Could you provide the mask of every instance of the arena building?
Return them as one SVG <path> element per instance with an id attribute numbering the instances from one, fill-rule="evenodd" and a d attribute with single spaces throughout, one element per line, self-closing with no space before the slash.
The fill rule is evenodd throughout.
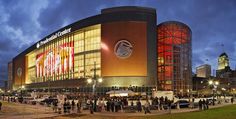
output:
<path id="1" fill-rule="evenodd" d="M 46 91 L 59 92 L 64 91 L 81 92 L 86 93 L 91 92 L 96 86 L 96 94 L 103 94 L 107 91 L 121 89 L 129 89 L 138 92 L 146 92 L 150 94 L 153 89 L 157 89 L 158 84 L 157 73 L 158 62 L 157 59 L 157 29 L 156 10 L 151 8 L 129 6 L 124 7 L 118 7 L 105 9 L 101 10 L 101 14 L 86 18 L 64 27 L 56 31 L 37 42 L 15 57 L 13 59 L 9 65 L 12 65 L 10 70 L 12 74 L 12 84 L 13 90 L 23 90 Z M 87 81 L 94 82 L 89 84 Z"/>

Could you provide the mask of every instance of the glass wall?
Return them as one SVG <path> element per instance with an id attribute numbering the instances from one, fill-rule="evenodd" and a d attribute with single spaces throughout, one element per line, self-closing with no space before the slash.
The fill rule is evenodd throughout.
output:
<path id="1" fill-rule="evenodd" d="M 36 76 L 35 71 L 35 53 L 32 53 L 27 55 L 27 59 L 28 65 L 27 66 L 28 76 L 27 74 L 28 79 L 26 79 L 26 84 L 28 84 L 34 82 L 35 82 L 36 78 L 35 74 Z"/>
<path id="2" fill-rule="evenodd" d="M 192 70 L 191 65 L 191 56 L 192 58 L 191 51 L 192 53 L 191 44 L 191 32 L 189 28 L 185 25 L 181 23 L 177 22 L 166 22 L 161 24 L 157 26 L 158 35 L 157 46 L 158 56 L 158 78 L 159 88 L 163 90 L 172 90 L 175 92 L 188 92 L 191 87 L 191 74 Z"/>
<path id="3" fill-rule="evenodd" d="M 59 80 L 76 79 L 83 78 L 92 77 L 94 72 L 94 67 L 96 70 L 96 75 L 100 76 L 101 74 L 100 68 L 101 60 L 100 50 L 101 46 L 101 34 L 100 25 L 93 26 L 81 29 L 69 34 L 67 34 L 61 37 L 57 38 L 50 42 L 41 46 L 27 55 L 28 62 L 27 67 L 28 65 L 28 77 L 29 83 L 33 83 L 51 81 Z"/>

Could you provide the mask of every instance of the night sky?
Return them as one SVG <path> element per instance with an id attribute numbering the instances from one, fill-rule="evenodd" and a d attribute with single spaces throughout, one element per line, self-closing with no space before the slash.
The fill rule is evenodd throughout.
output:
<path id="1" fill-rule="evenodd" d="M 192 29 L 192 52 L 193 70 L 195 73 L 195 67 L 205 63 L 212 64 L 212 69 L 216 69 L 217 65 L 217 58 L 222 52 L 226 52 L 230 58 L 230 65 L 234 70 L 236 66 L 236 22 L 236 0 L 0 0 L 0 80 L 7 80 L 7 65 L 9 61 L 18 54 L 47 35 L 57 30 L 78 20 L 94 15 L 99 14 L 101 9 L 110 7 L 121 6 L 138 6 L 151 7 L 157 9 L 157 23 L 159 23 L 170 20 L 176 20 L 186 24 Z"/>

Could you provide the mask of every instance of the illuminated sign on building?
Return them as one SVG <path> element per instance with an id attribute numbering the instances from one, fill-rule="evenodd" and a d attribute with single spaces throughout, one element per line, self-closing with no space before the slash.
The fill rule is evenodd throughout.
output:
<path id="1" fill-rule="evenodd" d="M 64 29 L 63 31 L 59 31 L 56 33 L 52 35 L 48 38 L 47 38 L 44 40 L 37 43 L 36 47 L 38 48 L 43 45 L 57 38 L 58 37 L 59 37 L 71 32 L 71 28 L 67 28 L 69 29 Z"/>
<path id="2" fill-rule="evenodd" d="M 56 48 L 45 51 L 42 52 L 36 55 L 36 77 L 48 76 L 52 76 L 54 74 L 58 74 L 67 73 L 73 70 L 74 58 L 74 47 L 72 42 L 68 42 L 58 46 Z"/>
<path id="3" fill-rule="evenodd" d="M 124 59 L 130 57 L 132 53 L 133 47 L 129 41 L 125 40 L 121 40 L 117 42 L 114 48 L 114 52 L 118 58 L 120 58 Z"/>

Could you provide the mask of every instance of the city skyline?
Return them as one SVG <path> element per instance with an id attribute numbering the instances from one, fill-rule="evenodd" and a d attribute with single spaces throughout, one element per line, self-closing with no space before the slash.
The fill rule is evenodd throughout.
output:
<path id="1" fill-rule="evenodd" d="M 212 69 L 217 69 L 217 58 L 222 52 L 226 52 L 230 58 L 230 67 L 234 69 L 235 61 L 231 58 L 236 56 L 234 39 L 236 36 L 233 32 L 236 25 L 234 22 L 236 19 L 236 15 L 234 15 L 236 8 L 234 7 L 236 3 L 234 0 L 225 2 L 223 0 L 215 1 L 212 0 L 204 1 L 166 1 L 162 0 L 156 1 L 146 1 L 134 0 L 123 2 L 118 1 L 106 2 L 105 4 L 104 0 L 99 0 L 88 2 L 82 0 L 78 1 L 71 1 L 69 2 L 64 0 L 55 2 L 43 0 L 32 2 L 28 0 L 17 1 L 11 0 L 13 1 L 0 1 L 0 28 L 1 26 L 0 35 L 0 54 L 1 58 L 0 63 L 1 70 L 0 73 L 1 79 L 7 80 L 7 63 L 19 53 L 59 28 L 63 27 L 83 18 L 95 15 L 99 13 L 101 9 L 118 6 L 136 6 L 151 7 L 157 9 L 157 24 L 166 21 L 174 20 L 186 23 L 192 30 L 192 39 L 193 71 L 195 71 L 195 67 L 204 64 L 208 64 L 212 65 Z"/>

